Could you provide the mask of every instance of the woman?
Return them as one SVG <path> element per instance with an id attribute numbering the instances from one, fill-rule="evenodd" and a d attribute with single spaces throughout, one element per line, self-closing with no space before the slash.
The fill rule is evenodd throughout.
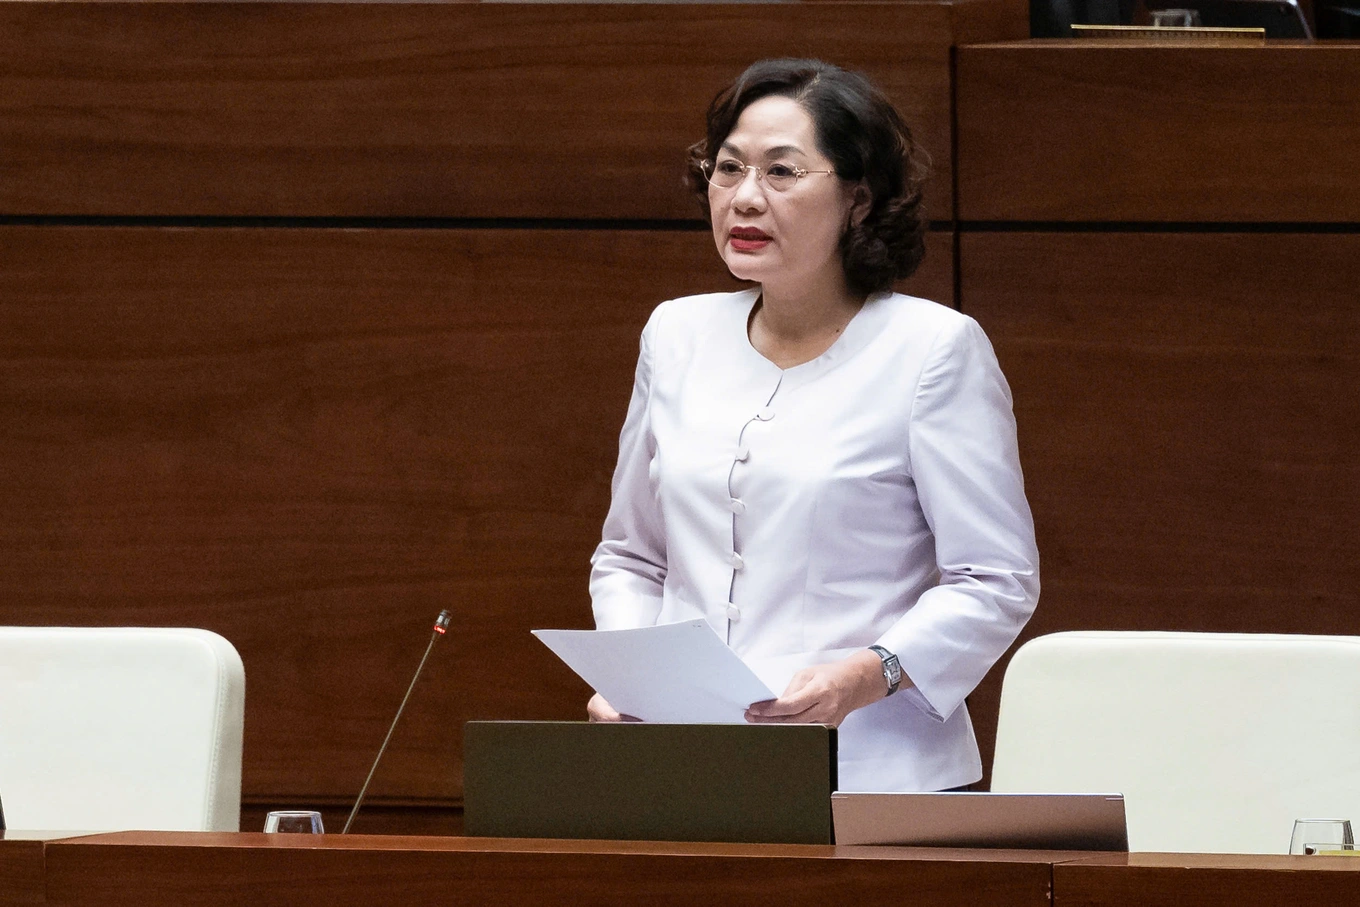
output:
<path id="1" fill-rule="evenodd" d="M 621 435 L 612 503 L 593 562 L 591 593 L 598 628 L 617 629 L 703 617 L 780 697 L 748 708 L 752 722 L 813 722 L 839 726 L 839 786 L 845 790 L 942 790 L 970 784 L 983 773 L 964 699 L 1016 637 L 1038 600 L 1037 553 L 1019 465 L 1009 391 L 986 337 L 973 320 L 937 303 L 891 293 L 892 282 L 913 272 L 923 255 L 919 155 L 909 133 L 887 100 L 862 77 L 818 61 L 774 60 L 757 62 L 715 98 L 708 114 L 707 138 L 691 148 L 691 183 L 706 208 L 720 255 L 734 276 L 757 283 L 754 289 L 671 300 L 656 308 L 643 333 L 633 396 Z M 597 694 L 587 707 L 593 721 L 623 718 Z"/>

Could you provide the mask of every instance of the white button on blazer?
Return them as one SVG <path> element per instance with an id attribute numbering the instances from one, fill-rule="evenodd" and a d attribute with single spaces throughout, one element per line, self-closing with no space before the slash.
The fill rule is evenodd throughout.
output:
<path id="1" fill-rule="evenodd" d="M 914 687 L 851 714 L 840 727 L 839 787 L 844 790 L 934 790 L 968 784 L 982 777 L 978 749 L 963 700 L 1021 631 L 1038 600 L 1038 556 L 1018 456 L 1010 393 L 989 342 L 974 320 L 930 301 L 889 293 L 871 296 L 833 345 L 817 359 L 782 371 L 750 346 L 746 328 L 757 290 L 674 299 L 657 307 L 643 333 L 634 389 L 621 437 L 611 507 L 592 564 L 591 591 L 597 627 L 610 630 L 701 617 L 778 693 L 798 669 L 878 644 L 897 654 Z"/>

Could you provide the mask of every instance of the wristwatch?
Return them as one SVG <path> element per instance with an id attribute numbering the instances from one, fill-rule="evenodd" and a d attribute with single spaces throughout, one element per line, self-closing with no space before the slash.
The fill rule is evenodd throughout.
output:
<path id="1" fill-rule="evenodd" d="M 882 659 L 882 670 L 883 676 L 888 685 L 888 691 L 887 695 L 891 695 L 898 690 L 901 679 L 901 671 L 898 657 L 881 646 L 874 645 L 867 648 Z"/>

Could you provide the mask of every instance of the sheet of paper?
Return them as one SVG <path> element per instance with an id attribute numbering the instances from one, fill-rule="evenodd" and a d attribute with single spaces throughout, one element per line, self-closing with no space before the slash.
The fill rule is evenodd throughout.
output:
<path id="1" fill-rule="evenodd" d="M 532 633 L 619 711 L 651 723 L 744 723 L 744 711 L 750 703 L 777 698 L 752 670 L 719 638 L 702 618 L 636 629 L 595 631 L 577 630 L 536 630 Z"/>

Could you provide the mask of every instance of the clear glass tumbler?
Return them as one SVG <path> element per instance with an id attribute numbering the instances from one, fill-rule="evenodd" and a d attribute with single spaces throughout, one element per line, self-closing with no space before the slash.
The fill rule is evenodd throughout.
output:
<path id="1" fill-rule="evenodd" d="M 325 832 L 320 812 L 308 810 L 280 810 L 267 813 L 264 829 L 265 833 L 288 833 L 321 834 Z"/>
<path id="2" fill-rule="evenodd" d="M 1321 850 L 1344 850 L 1355 849 L 1351 821 L 1343 819 L 1297 819 L 1294 824 L 1290 847 L 1290 854 L 1314 854 Z"/>

